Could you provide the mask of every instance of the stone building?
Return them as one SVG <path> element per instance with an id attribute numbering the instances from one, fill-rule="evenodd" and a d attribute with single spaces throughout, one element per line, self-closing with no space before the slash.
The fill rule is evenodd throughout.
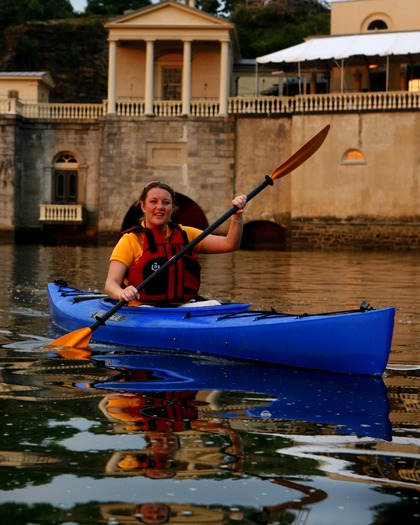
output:
<path id="1" fill-rule="evenodd" d="M 419 133 L 420 129 L 420 92 L 401 85 L 392 90 L 340 90 L 320 94 L 305 92 L 291 96 L 236 96 L 234 66 L 238 53 L 233 25 L 196 9 L 193 5 L 167 0 L 122 16 L 106 24 L 109 35 L 109 68 L 108 99 L 102 104 L 53 104 L 46 102 L 29 103 L 16 97 L 0 98 L 0 239 L 4 242 L 113 242 L 118 232 L 138 219 L 134 205 L 144 183 L 161 178 L 175 187 L 180 205 L 179 222 L 204 228 L 226 212 L 235 193 L 251 191 L 259 182 L 327 124 L 332 128 L 322 148 L 295 172 L 279 180 L 247 206 L 244 246 L 288 248 L 349 248 L 420 249 L 420 218 L 417 209 L 420 187 Z M 400 12 L 413 5 L 411 0 L 396 3 L 389 0 L 356 0 L 332 3 L 332 27 L 341 32 L 340 19 L 351 20 L 356 33 L 364 30 L 366 22 L 383 19 L 393 31 L 408 31 Z M 409 30 L 420 29 L 420 23 L 413 14 Z M 410 63 L 414 75 L 419 62 Z"/>

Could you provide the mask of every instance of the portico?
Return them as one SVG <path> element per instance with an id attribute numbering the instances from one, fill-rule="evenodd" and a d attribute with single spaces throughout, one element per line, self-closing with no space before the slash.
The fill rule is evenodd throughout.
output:
<path id="1" fill-rule="evenodd" d="M 118 104 L 129 100 L 143 105 L 143 114 L 147 116 L 155 115 L 155 101 L 176 101 L 182 106 L 181 114 L 187 116 L 191 114 L 191 103 L 201 101 L 214 101 L 218 107 L 217 115 L 224 116 L 228 114 L 228 98 L 231 94 L 230 85 L 232 61 L 236 51 L 233 24 L 183 4 L 170 0 L 166 0 L 158 4 L 126 14 L 111 21 L 105 25 L 109 32 L 109 60 L 107 113 L 111 114 L 116 113 Z"/>

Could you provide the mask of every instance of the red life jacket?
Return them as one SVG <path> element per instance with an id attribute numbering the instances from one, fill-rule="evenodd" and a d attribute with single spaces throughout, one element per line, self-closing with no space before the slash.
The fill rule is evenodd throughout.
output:
<path id="1" fill-rule="evenodd" d="M 192 251 L 185 254 L 154 280 L 140 291 L 140 300 L 149 303 L 180 303 L 197 298 L 198 291 L 200 286 L 200 265 L 195 255 Z M 176 224 L 170 223 L 172 231 L 169 240 L 160 234 L 142 226 L 137 226 L 128 231 L 143 234 L 143 253 L 138 262 L 130 267 L 128 275 L 129 284 L 137 287 L 147 278 L 188 244 L 188 234 Z"/>

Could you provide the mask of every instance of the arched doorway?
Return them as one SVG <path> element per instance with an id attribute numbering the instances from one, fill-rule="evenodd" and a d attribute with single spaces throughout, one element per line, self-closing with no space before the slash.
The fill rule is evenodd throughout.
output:
<path id="1" fill-rule="evenodd" d="M 176 196 L 177 206 L 172 218 L 173 222 L 187 226 L 191 226 L 203 230 L 208 227 L 208 222 L 204 213 L 200 207 L 191 199 L 181 194 L 177 193 Z M 122 232 L 138 224 L 139 220 L 142 215 L 141 208 L 136 202 L 129 209 L 124 219 L 122 226 Z"/>
<path id="2" fill-rule="evenodd" d="M 241 249 L 256 250 L 285 250 L 287 247 L 287 229 L 282 226 L 270 221 L 253 221 L 245 225 L 241 245 Z"/>

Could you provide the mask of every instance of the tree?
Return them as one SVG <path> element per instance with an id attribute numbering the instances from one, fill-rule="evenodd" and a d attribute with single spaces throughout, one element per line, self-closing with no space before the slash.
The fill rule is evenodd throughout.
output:
<path id="1" fill-rule="evenodd" d="M 151 5 L 151 0 L 87 0 L 87 6 L 85 10 L 85 15 L 93 14 L 100 15 L 121 15 L 127 10 L 134 10 Z"/>
<path id="2" fill-rule="evenodd" d="M 308 35 L 316 35 L 329 34 L 330 28 L 330 12 L 318 2 L 314 1 L 306 3 L 304 9 L 300 0 L 287 0 L 265 7 L 236 7 L 230 19 L 236 26 L 241 53 L 243 58 L 254 58 L 301 43 Z"/>
<path id="3" fill-rule="evenodd" d="M 197 8 L 214 15 L 221 15 L 227 18 L 235 14 L 237 10 L 259 8 L 273 8 L 294 11 L 292 10 L 302 9 L 308 12 L 314 9 L 316 10 L 322 7 L 325 11 L 330 9 L 330 0 L 196 0 L 196 4 Z"/>
<path id="4" fill-rule="evenodd" d="M 216 16 L 221 12 L 223 11 L 223 8 L 220 1 L 218 0 L 197 0 L 196 4 L 197 8 L 198 8 L 205 12 Z"/>
<path id="5" fill-rule="evenodd" d="M 29 21 L 40 21 L 54 19 L 61 19 L 73 17 L 74 13 L 70 0 L 0 0 L 0 31 L 7 27 L 19 25 Z"/>

